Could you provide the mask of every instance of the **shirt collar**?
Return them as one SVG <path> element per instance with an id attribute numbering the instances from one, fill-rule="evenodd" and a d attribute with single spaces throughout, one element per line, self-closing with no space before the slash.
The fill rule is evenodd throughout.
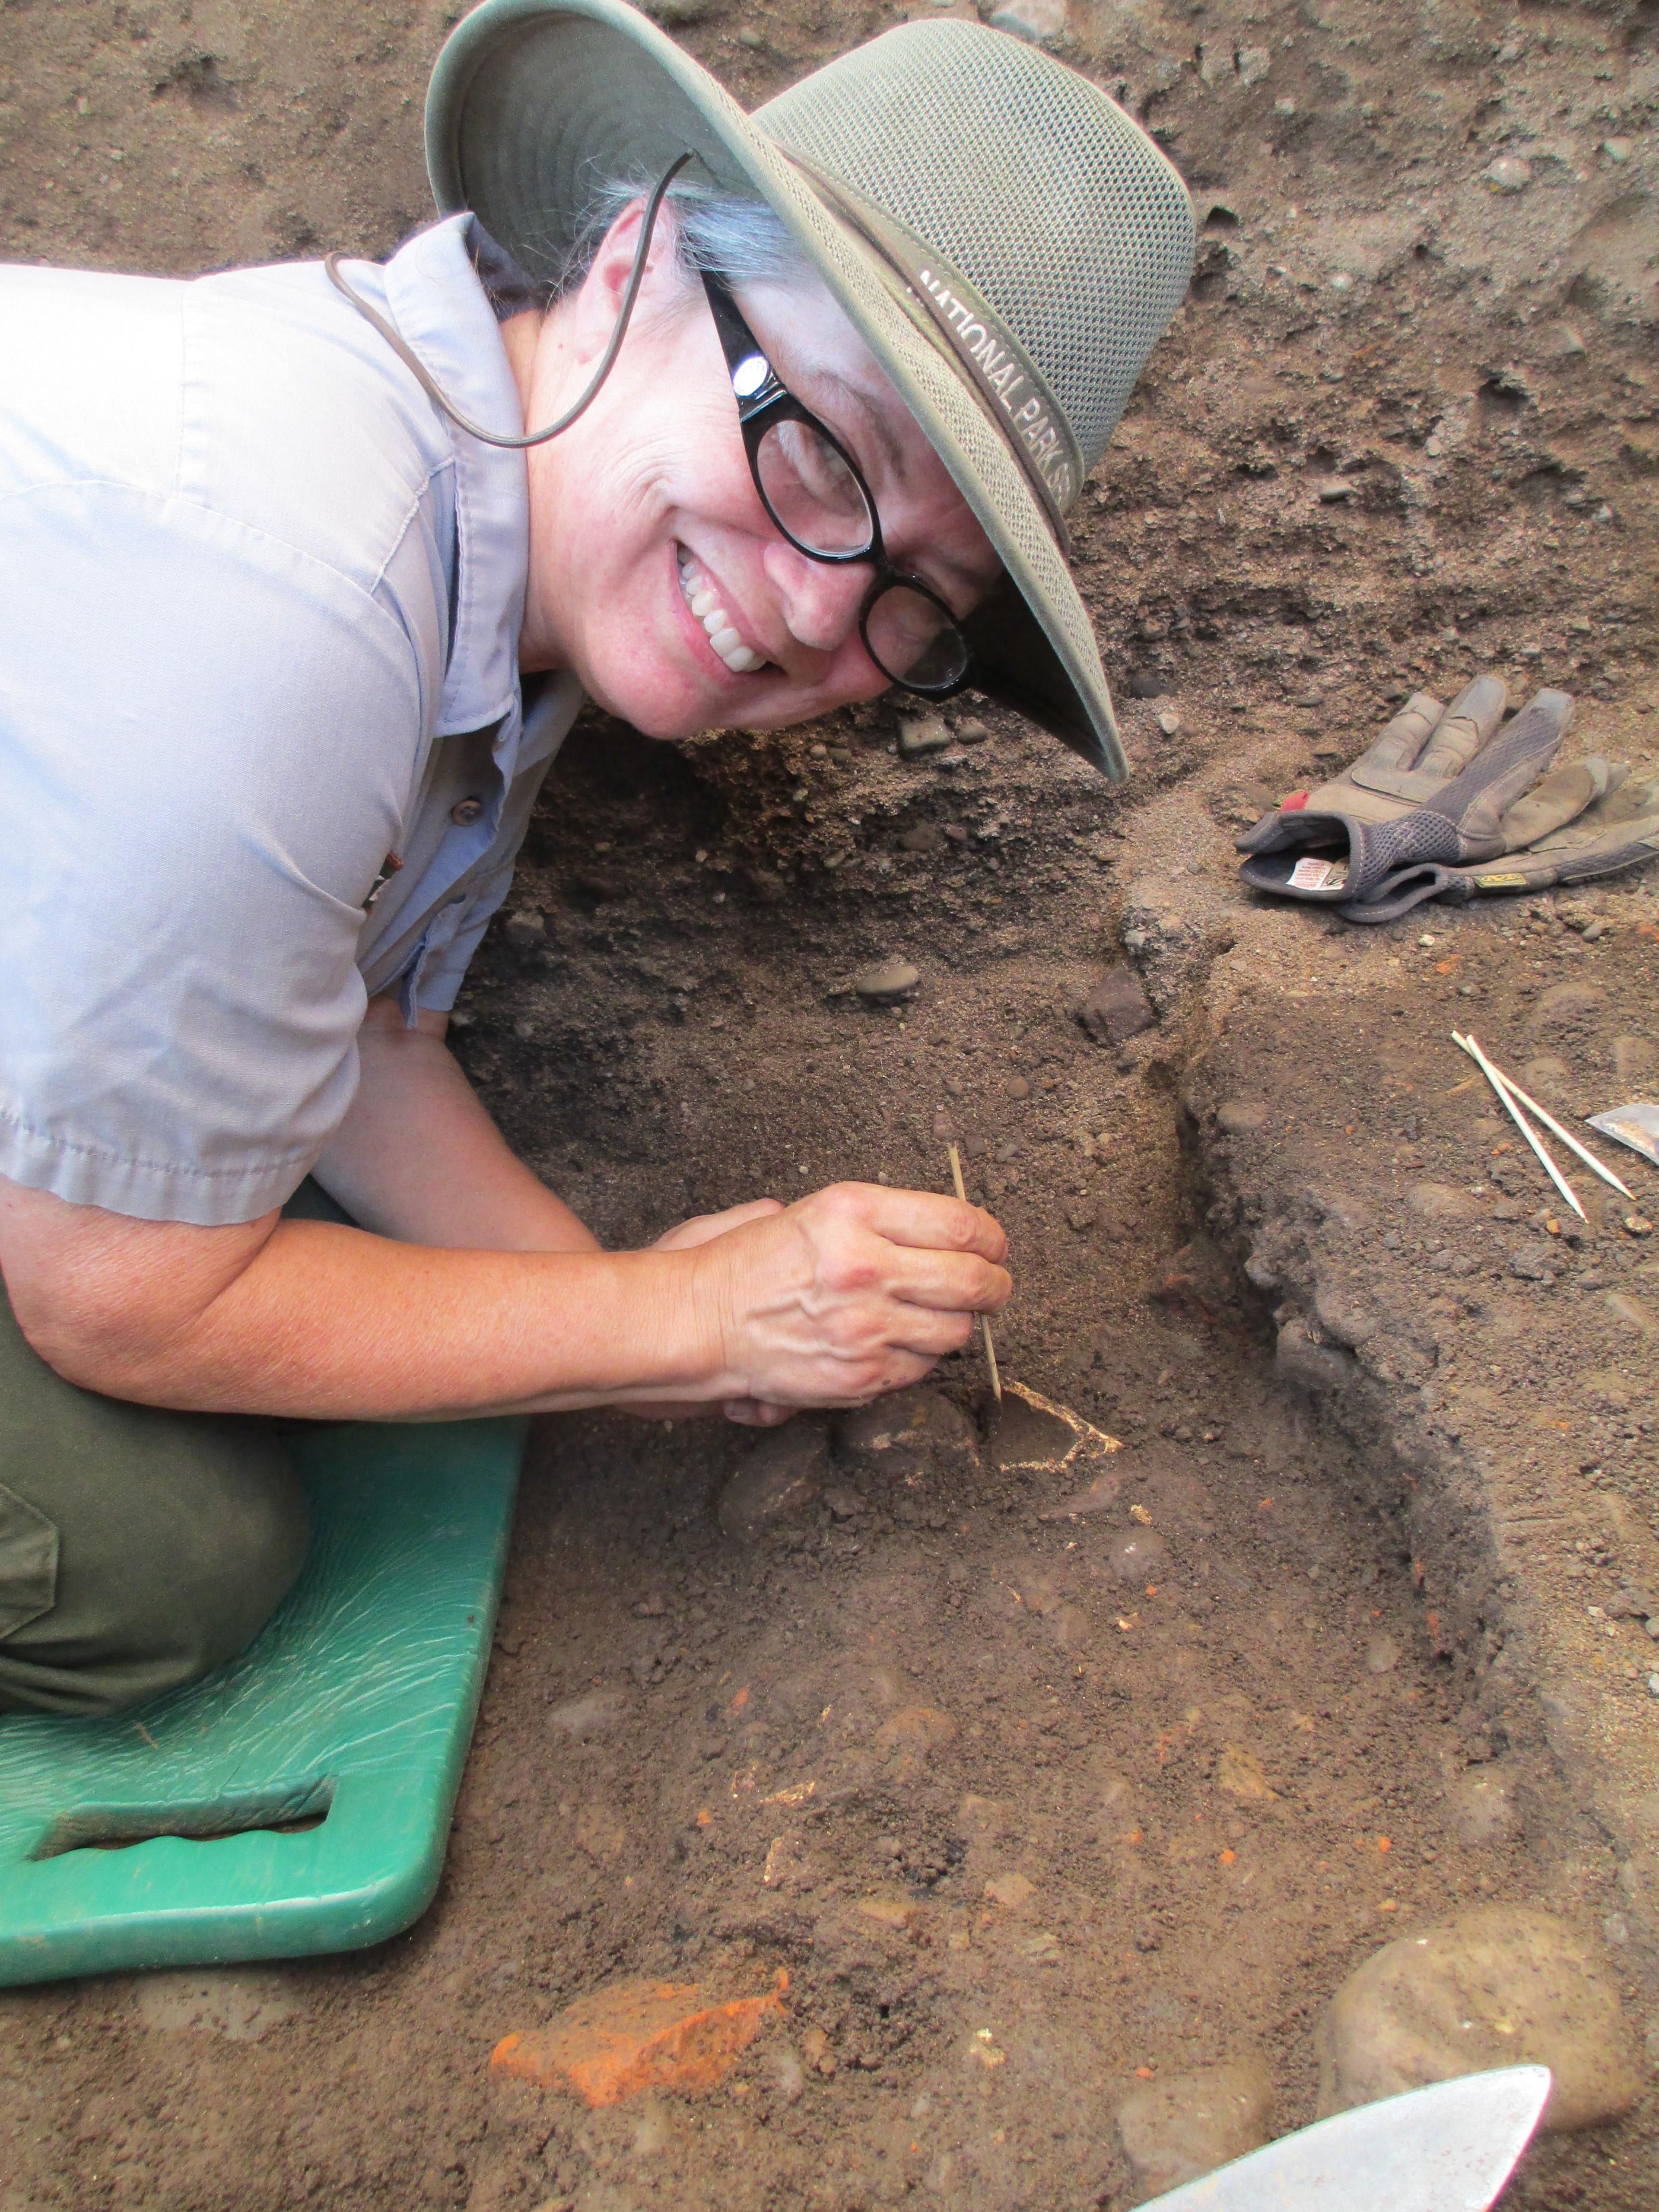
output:
<path id="1" fill-rule="evenodd" d="M 451 647 L 435 730 L 438 736 L 478 729 L 515 714 L 519 702 L 517 653 L 525 607 L 529 539 L 527 474 L 524 453 L 484 445 L 445 419 L 453 455 L 458 549 Z M 401 334 L 459 412 L 485 426 L 515 434 L 521 422 L 519 395 L 498 326 L 471 258 L 477 218 L 463 212 L 416 234 L 386 265 L 386 302 Z"/>

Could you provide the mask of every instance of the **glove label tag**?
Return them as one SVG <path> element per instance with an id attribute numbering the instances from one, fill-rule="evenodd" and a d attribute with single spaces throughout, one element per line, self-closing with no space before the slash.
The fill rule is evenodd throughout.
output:
<path id="1" fill-rule="evenodd" d="M 1522 890 L 1528 887 L 1528 878 L 1522 874 L 1516 872 L 1502 873 L 1480 873 L 1475 878 L 1477 888 L 1484 891 L 1515 890 Z"/>
<path id="2" fill-rule="evenodd" d="M 1302 890 L 1338 890 L 1346 884 L 1349 867 L 1346 860 L 1330 860 L 1305 856 L 1297 861 L 1288 878 L 1287 888 Z"/>

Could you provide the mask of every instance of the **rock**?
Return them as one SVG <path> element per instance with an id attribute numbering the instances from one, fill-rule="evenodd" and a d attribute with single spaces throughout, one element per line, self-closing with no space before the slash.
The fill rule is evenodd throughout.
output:
<path id="1" fill-rule="evenodd" d="M 1119 1500 L 1121 1486 L 1119 1479 L 1115 1474 L 1103 1473 L 1096 1477 L 1085 1488 L 1066 1499 L 1063 1503 L 1041 1511 L 1037 1518 L 1045 1522 L 1089 1516 L 1114 1508 Z"/>
<path id="2" fill-rule="evenodd" d="M 1043 43 L 1058 38 L 1066 29 L 1066 17 L 1065 0 L 1008 0 L 988 18 L 993 27 L 1032 43 Z"/>
<path id="3" fill-rule="evenodd" d="M 867 1002 L 885 1005 L 904 1002 L 913 997 L 921 981 L 920 972 L 913 964 L 895 955 L 860 971 L 854 979 L 853 988 L 856 994 Z"/>
<path id="4" fill-rule="evenodd" d="M 1011 1872 L 993 1877 L 985 1883 L 985 1893 L 993 1902 L 1010 1910 L 1019 1910 L 1028 1905 L 1035 1893 L 1035 1885 L 1024 1875 L 1017 1872 Z"/>
<path id="5" fill-rule="evenodd" d="M 1498 1764 L 1486 1763 L 1462 1771 L 1449 1784 L 1446 1792 L 1447 1823 L 1463 1843 L 1479 1848 L 1516 1842 L 1523 1831 L 1512 1776 Z"/>
<path id="6" fill-rule="evenodd" d="M 1241 82 L 1248 88 L 1265 78 L 1270 70 L 1272 60 L 1272 48 L 1263 46 L 1252 46 L 1238 49 L 1235 58 Z"/>
<path id="7" fill-rule="evenodd" d="M 1518 1248 L 1510 1255 L 1508 1263 L 1509 1272 L 1521 1279 L 1534 1281 L 1547 1286 L 1555 1281 L 1555 1272 L 1553 1263 L 1554 1255 L 1551 1247 L 1540 1243 L 1529 1243 Z"/>
<path id="8" fill-rule="evenodd" d="M 1535 1006 L 1528 1027 L 1536 1036 L 1560 1034 L 1576 1029 L 1598 1013 L 1607 1005 L 1607 993 L 1597 986 L 1581 982 L 1566 982 L 1543 992 Z"/>
<path id="9" fill-rule="evenodd" d="M 1381 1675 L 1392 1671 L 1397 1666 L 1401 1654 L 1399 1646 L 1395 1638 L 1384 1633 L 1378 1633 L 1370 1638 L 1366 1650 L 1366 1668 L 1370 1674 Z"/>
<path id="10" fill-rule="evenodd" d="M 1094 1205 L 1086 1201 L 1077 1201 L 1068 1206 L 1066 1213 L 1066 1223 L 1073 1231 L 1079 1234 L 1085 1234 L 1097 1224 L 1097 1212 Z"/>
<path id="11" fill-rule="evenodd" d="M 1117 1047 L 1154 1025 L 1154 1012 L 1138 977 L 1127 968 L 1114 969 L 1093 987 L 1079 1008 L 1078 1018 L 1088 1034 L 1098 1042 Z"/>
<path id="12" fill-rule="evenodd" d="M 721 1496 L 717 1513 L 723 1531 L 736 1542 L 752 1544 L 815 1504 L 830 1477 L 829 1442 L 822 1426 L 799 1418 L 767 1435 L 750 1450 Z"/>
<path id="13" fill-rule="evenodd" d="M 1605 1292 L 1604 1302 L 1607 1309 L 1620 1320 L 1646 1335 L 1659 1336 L 1659 1316 L 1641 1300 L 1630 1294 L 1615 1291 Z"/>
<path id="14" fill-rule="evenodd" d="M 1408 1210 L 1419 1218 L 1437 1222 L 1459 1222 L 1479 1218 L 1484 1212 L 1480 1200 L 1466 1189 L 1432 1182 L 1422 1182 L 1409 1186 L 1405 1195 Z"/>
<path id="15" fill-rule="evenodd" d="M 941 1474 L 960 1479 L 978 1474 L 981 1462 L 976 1433 L 968 1416 L 941 1392 L 924 1384 L 894 1392 L 866 1407 L 842 1413 L 835 1423 L 831 1438 L 836 1456 L 890 1480 L 923 1474 Z"/>
<path id="16" fill-rule="evenodd" d="M 936 1748 L 953 1740 L 958 1731 L 956 1721 L 950 1715 L 929 1706 L 914 1706 L 899 1709 L 877 1728 L 873 1740 L 878 1750 L 907 1749 L 926 1751 Z"/>
<path id="17" fill-rule="evenodd" d="M 626 1716 L 629 1702 L 626 1692 L 620 1688 L 603 1688 L 590 1690 L 551 1707 L 547 1717 L 551 1728 L 577 1741 L 586 1741 L 611 1729 Z"/>
<path id="18" fill-rule="evenodd" d="M 1522 1085 L 1535 1096 L 1562 1097 L 1572 1082 L 1571 1072 L 1566 1062 L 1557 1055 L 1546 1054 L 1534 1056 L 1525 1063 L 1521 1071 Z"/>
<path id="19" fill-rule="evenodd" d="M 516 951 L 527 951 L 544 945 L 546 939 L 545 919 L 540 912 L 528 909 L 520 909 L 508 915 L 503 927 L 503 934 L 508 945 Z"/>
<path id="20" fill-rule="evenodd" d="M 304 2014 L 307 2008 L 301 1990 L 276 1973 L 198 1971 L 151 1973 L 137 1988 L 137 2007 L 143 2027 L 158 2033 L 202 2032 L 235 2043 L 260 2041 L 273 2030 Z"/>
<path id="21" fill-rule="evenodd" d="M 673 27 L 689 27 L 705 20 L 711 11 L 713 0 L 645 0 L 648 11 L 654 19 L 664 25 Z"/>
<path id="22" fill-rule="evenodd" d="M 1174 736 L 1179 732 L 1182 726 L 1179 714 L 1172 708 L 1164 708 L 1156 714 L 1157 726 L 1164 736 Z"/>
<path id="23" fill-rule="evenodd" d="M 1552 358 L 1562 362 L 1580 358 L 1586 355 L 1587 348 L 1581 333 L 1573 326 L 1565 324 L 1558 324 L 1551 327 L 1547 338 L 1547 350 Z"/>
<path id="24" fill-rule="evenodd" d="M 1585 2127 L 1620 2116 L 1632 2105 L 1641 2087 L 1612 1968 L 1597 1948 L 1561 1921 L 1535 1908 L 1494 1905 L 1474 1909 L 1427 1931 L 1389 1944 L 1346 1978 L 1332 2000 L 1318 2032 L 1321 2117 L 1454 2076 L 1528 2063 L 1548 2065 L 1555 2079 L 1541 2126 L 1553 2132 Z"/>
<path id="25" fill-rule="evenodd" d="M 1279 1328 L 1275 1353 L 1274 1371 L 1279 1379 L 1310 1393 L 1326 1393 L 1343 1389 L 1358 1370 L 1352 1355 L 1332 1346 L 1315 1342 L 1302 1322 L 1292 1316 Z"/>
<path id="26" fill-rule="evenodd" d="M 1011 1100 L 1018 1102 L 1028 1099 L 1031 1092 L 1029 1079 L 1018 1074 L 1008 1078 L 1005 1086 L 1006 1095 Z"/>
<path id="27" fill-rule="evenodd" d="M 1222 1102 L 1216 1109 L 1217 1122 L 1223 1132 L 1229 1134 L 1254 1133 L 1264 1128 L 1269 1117 L 1269 1109 L 1264 1102 L 1236 1099 Z"/>
<path id="28" fill-rule="evenodd" d="M 1481 173 L 1482 179 L 1492 190 L 1501 194 L 1511 195 L 1525 190 L 1532 179 L 1532 165 L 1525 157 L 1501 155 Z"/>
<path id="29" fill-rule="evenodd" d="M 1358 1304 L 1352 1291 L 1340 1281 L 1320 1279 L 1316 1291 L 1315 1310 L 1323 1337 L 1338 1346 L 1359 1346 L 1376 1333 L 1378 1324 L 1376 1316 Z"/>
<path id="30" fill-rule="evenodd" d="M 1245 1747 L 1230 1743 L 1224 1747 L 1217 1766 L 1215 1779 L 1218 1788 L 1240 1802 L 1266 1803 L 1275 1801 L 1276 1794 L 1269 1784 L 1259 1757 Z"/>
<path id="31" fill-rule="evenodd" d="M 1155 1586 L 1168 1570 L 1170 1553 L 1166 1540 L 1153 1530 L 1137 1529 L 1115 1540 L 1107 1553 L 1107 1563 L 1111 1571 L 1127 1583 L 1141 1587 Z"/>
<path id="32" fill-rule="evenodd" d="M 916 854 L 929 854 L 939 850 L 944 842 L 944 834 L 938 823 L 930 821 L 918 823 L 901 833 L 897 842 L 902 850 Z"/>
<path id="33" fill-rule="evenodd" d="M 1613 1044 L 1613 1059 L 1615 1075 L 1621 1083 L 1631 1083 L 1651 1072 L 1659 1062 L 1659 1049 L 1647 1038 L 1626 1034 L 1614 1038 Z"/>
<path id="34" fill-rule="evenodd" d="M 1273 2092 L 1265 2061 L 1253 2055 L 1217 2065 L 1169 2075 L 1133 2089 L 1120 2104 L 1116 2116 L 1118 2133 L 1139 2192 L 1160 2195 L 1198 2179 L 1265 2144 L 1273 2135 Z"/>
<path id="35" fill-rule="evenodd" d="M 985 743 L 991 734 L 988 726 L 978 717 L 969 717 L 958 721 L 955 728 L 955 738 L 959 744 L 972 746 Z"/>
<path id="36" fill-rule="evenodd" d="M 939 714 L 933 711 L 918 716 L 900 718 L 898 727 L 898 750 L 902 757 L 915 758 L 945 750 L 951 744 L 951 733 Z"/>

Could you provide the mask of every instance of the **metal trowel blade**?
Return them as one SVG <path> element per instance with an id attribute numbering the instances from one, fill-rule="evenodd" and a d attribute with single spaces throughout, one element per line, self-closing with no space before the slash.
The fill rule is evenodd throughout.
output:
<path id="1" fill-rule="evenodd" d="M 1349 2110 L 1273 2143 L 1214 2172 L 1143 2205 L 1140 2212 L 1486 2212 L 1502 2191 L 1532 2135 L 1549 2094 L 1552 2076 L 1545 2066 L 1524 2066 L 1464 2076 Z"/>

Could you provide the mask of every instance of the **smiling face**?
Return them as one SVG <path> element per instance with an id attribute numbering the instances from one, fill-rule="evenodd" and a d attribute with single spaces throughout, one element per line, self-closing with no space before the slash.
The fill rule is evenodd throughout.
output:
<path id="1" fill-rule="evenodd" d="M 763 729 L 801 722 L 890 688 L 860 639 L 858 616 L 875 573 L 868 563 L 827 566 L 796 551 L 767 516 L 749 471 L 728 371 L 702 288 L 678 270 L 665 216 L 660 221 L 634 317 L 614 367 L 592 405 L 561 438 L 530 451 L 531 562 L 520 665 L 573 669 L 598 703 L 648 735 L 672 739 L 721 724 Z M 787 387 L 854 454 L 878 505 L 890 559 L 921 574 L 959 615 L 966 613 L 1000 573 L 996 556 L 946 471 L 841 311 L 816 284 L 744 287 L 741 308 Z M 584 389 L 612 329 L 638 236 L 636 210 L 614 226 L 583 285 L 539 322 L 506 326 L 530 426 L 551 419 Z"/>

